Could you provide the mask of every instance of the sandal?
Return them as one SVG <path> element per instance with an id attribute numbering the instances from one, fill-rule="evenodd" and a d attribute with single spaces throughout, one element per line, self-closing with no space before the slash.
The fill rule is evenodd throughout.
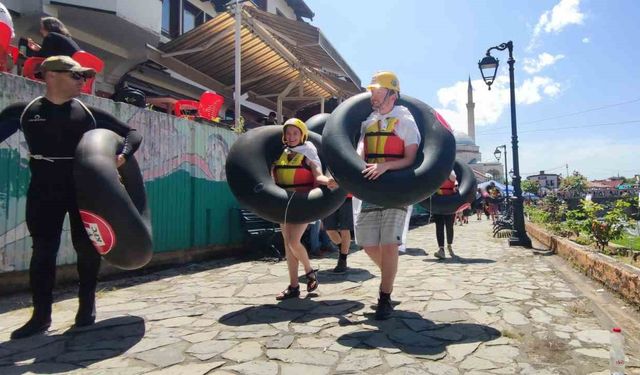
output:
<path id="1" fill-rule="evenodd" d="M 276 300 L 284 300 L 292 298 L 298 298 L 300 295 L 300 290 L 299 286 L 293 288 L 290 284 L 286 289 L 276 296 Z"/>
<path id="2" fill-rule="evenodd" d="M 307 287 L 307 292 L 311 292 L 315 291 L 318 287 L 317 273 L 318 269 L 312 269 L 311 271 L 306 274 L 305 273 L 306 280 L 307 279 L 306 283 Z"/>

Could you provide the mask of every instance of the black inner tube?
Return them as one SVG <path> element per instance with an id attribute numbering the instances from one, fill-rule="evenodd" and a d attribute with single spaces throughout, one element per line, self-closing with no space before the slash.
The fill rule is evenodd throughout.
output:
<path id="1" fill-rule="evenodd" d="M 152 257 L 153 249 L 150 217 L 142 175 L 136 160 L 133 156 L 120 168 L 116 169 L 116 156 L 123 144 L 122 138 L 114 132 L 104 129 L 95 129 L 84 134 L 77 146 L 74 161 L 74 176 L 78 206 L 86 228 L 94 230 L 90 236 L 95 248 L 110 264 L 123 269 L 137 269 L 147 264 Z"/>
<path id="2" fill-rule="evenodd" d="M 331 114 L 325 113 L 319 113 L 309 118 L 306 122 L 307 127 L 309 131 L 322 135 L 325 126 L 327 121 Z"/>
<path id="3" fill-rule="evenodd" d="M 328 119 L 323 132 L 323 151 L 329 168 L 340 185 L 362 200 L 387 207 L 403 207 L 422 201 L 435 192 L 449 175 L 453 165 L 456 150 L 454 137 L 451 131 L 437 119 L 435 111 L 429 105 L 403 94 L 396 104 L 407 107 L 416 121 L 421 135 L 421 140 L 416 158 L 412 166 L 399 170 L 388 171 L 375 180 L 365 179 L 361 172 L 365 167 L 365 162 L 356 152 L 355 148 L 360 135 L 361 123 L 371 114 L 370 93 L 362 93 L 350 98 L 338 106 Z"/>
<path id="4" fill-rule="evenodd" d="M 227 158 L 225 167 L 228 181 L 231 190 L 240 203 L 264 219 L 277 223 L 284 223 L 286 215 L 286 223 L 308 223 L 326 217 L 339 208 L 347 195 L 343 189 L 330 190 L 325 186 L 317 187 L 306 193 L 288 191 L 276 185 L 270 173 L 273 162 L 279 157 L 283 149 L 281 124 L 256 128 L 240 136 L 231 148 Z M 321 151 L 321 136 L 309 131 L 309 141 L 313 143 L 318 150 L 325 171 L 326 164 Z"/>
<path id="5" fill-rule="evenodd" d="M 454 214 L 464 203 L 473 203 L 477 189 L 477 181 L 472 170 L 467 164 L 456 159 L 454 163 L 454 170 L 458 184 L 458 192 L 451 195 L 444 195 L 434 194 L 430 197 L 420 203 L 421 206 L 433 214 L 444 215 Z"/>

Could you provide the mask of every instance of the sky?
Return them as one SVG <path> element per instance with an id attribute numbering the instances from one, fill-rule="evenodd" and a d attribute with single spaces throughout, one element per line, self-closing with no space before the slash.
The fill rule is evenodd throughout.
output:
<path id="1" fill-rule="evenodd" d="M 489 48 L 512 40 L 514 45 L 517 126 L 519 143 L 520 174 L 524 177 L 543 171 L 565 175 L 576 170 L 591 179 L 640 174 L 640 41 L 639 37 L 640 3 L 636 0 L 498 0 L 484 1 L 462 0 L 340 0 L 304 0 L 315 14 L 312 24 L 320 29 L 360 78 L 364 87 L 376 71 L 389 70 L 398 74 L 402 93 L 419 99 L 435 108 L 458 131 L 467 133 L 467 84 L 470 76 L 475 105 L 476 139 L 484 161 L 495 161 L 493 153 L 497 145 L 507 144 L 511 169 L 511 124 L 509 90 L 508 51 L 491 51 L 500 62 L 496 81 L 488 91 L 477 64 Z"/>

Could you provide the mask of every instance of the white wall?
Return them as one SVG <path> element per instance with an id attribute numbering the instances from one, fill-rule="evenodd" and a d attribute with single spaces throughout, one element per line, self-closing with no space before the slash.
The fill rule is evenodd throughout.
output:
<path id="1" fill-rule="evenodd" d="M 56 2 L 61 3 L 77 6 L 102 10 L 110 12 L 116 12 L 116 6 L 119 1 L 117 0 L 56 0 Z M 46 0 L 47 5 L 51 1 Z M 135 1 L 129 1 L 132 2 L 137 2 L 141 0 L 137 0 Z"/>
<path id="2" fill-rule="evenodd" d="M 109 0 L 109 2 L 117 2 L 117 7 L 116 12 L 118 16 L 145 29 L 150 30 L 158 34 L 161 32 L 162 12 L 162 0 Z"/>
<path id="3" fill-rule="evenodd" d="M 267 10 L 269 13 L 276 14 L 276 8 L 285 15 L 288 19 L 296 20 L 296 15 L 292 8 L 288 6 L 287 2 L 284 0 L 267 0 Z"/>
<path id="4" fill-rule="evenodd" d="M 7 8 L 11 10 L 22 14 L 25 13 L 34 13 L 42 11 L 42 0 L 2 0 L 2 2 Z"/>

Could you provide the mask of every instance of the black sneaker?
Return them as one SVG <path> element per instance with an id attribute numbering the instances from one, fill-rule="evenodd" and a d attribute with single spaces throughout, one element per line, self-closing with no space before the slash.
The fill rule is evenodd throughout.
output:
<path id="1" fill-rule="evenodd" d="M 346 273 L 347 269 L 347 264 L 346 259 L 339 259 L 337 265 L 333 270 L 333 272 L 338 274 L 342 274 Z"/>
<path id="2" fill-rule="evenodd" d="M 383 300 L 379 299 L 377 307 L 375 313 L 375 319 L 378 320 L 386 320 L 390 318 L 394 310 L 390 300 Z"/>
<path id="3" fill-rule="evenodd" d="M 34 335 L 43 333 L 47 331 L 51 324 L 51 318 L 44 318 L 32 317 L 26 324 L 11 333 L 10 339 L 19 339 L 29 337 Z"/>

